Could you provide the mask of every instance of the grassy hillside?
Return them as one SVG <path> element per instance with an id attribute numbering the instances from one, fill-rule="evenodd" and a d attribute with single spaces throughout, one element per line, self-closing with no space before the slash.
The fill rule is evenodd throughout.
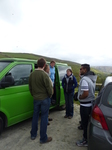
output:
<path id="1" fill-rule="evenodd" d="M 51 61 L 52 59 L 56 61 L 57 62 L 63 63 L 67 63 L 68 65 L 72 67 L 73 73 L 75 76 L 78 82 L 79 82 L 80 78 L 79 80 L 79 74 L 80 64 L 74 62 L 63 60 L 58 59 L 54 58 L 51 58 L 38 55 L 26 53 L 8 53 L 0 52 L 0 58 L 14 58 L 12 57 L 16 58 L 20 58 L 33 59 L 37 60 L 38 59 L 41 57 L 44 57 L 47 61 Z M 97 79 L 97 83 L 101 83 L 103 82 L 105 78 L 108 74 L 105 73 L 98 70 L 99 69 L 91 68 L 91 70 L 95 72 L 95 75 L 96 73 L 98 77 Z"/>
<path id="2" fill-rule="evenodd" d="M 112 74 L 112 66 L 94 66 L 94 68 L 99 70 L 105 73 L 109 73 Z"/>

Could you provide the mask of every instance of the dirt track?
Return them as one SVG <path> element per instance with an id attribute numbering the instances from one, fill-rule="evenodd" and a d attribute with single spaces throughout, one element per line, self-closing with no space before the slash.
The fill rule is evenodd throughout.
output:
<path id="1" fill-rule="evenodd" d="M 76 143 L 76 141 L 82 138 L 82 131 L 78 130 L 77 127 L 79 124 L 80 117 L 79 112 L 79 107 L 78 105 L 74 105 L 74 117 L 71 119 L 64 119 L 65 111 L 61 111 L 53 110 L 50 111 L 50 117 L 53 118 L 53 121 L 51 121 L 49 127 L 48 125 L 47 132 L 48 136 L 52 136 L 53 140 L 52 142 L 44 144 L 40 144 L 39 141 L 39 132 L 38 130 L 38 135 L 36 139 L 32 141 L 30 138 L 31 123 L 31 119 L 29 119 L 25 121 L 15 125 L 6 129 L 5 130 L 0 137 L 0 150 L 41 150 L 87 150 L 87 148 L 85 147 L 77 147 L 75 143 Z M 39 123 L 39 127 L 40 129 L 40 125 Z M 40 120 L 39 121 L 40 123 Z"/>

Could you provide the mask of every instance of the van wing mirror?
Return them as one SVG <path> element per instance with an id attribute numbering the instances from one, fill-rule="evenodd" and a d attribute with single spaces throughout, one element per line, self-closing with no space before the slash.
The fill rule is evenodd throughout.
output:
<path id="1" fill-rule="evenodd" d="M 8 87 L 14 85 L 14 79 L 11 75 L 7 75 L 9 76 L 6 76 L 2 79 L 1 84 L 2 89 L 3 88 Z"/>

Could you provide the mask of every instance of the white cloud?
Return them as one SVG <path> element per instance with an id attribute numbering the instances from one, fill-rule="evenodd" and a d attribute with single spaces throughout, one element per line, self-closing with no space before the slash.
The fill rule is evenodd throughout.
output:
<path id="1" fill-rule="evenodd" d="M 92 65 L 112 65 L 112 57 L 110 54 L 112 47 L 111 40 L 112 42 L 112 21 L 111 17 L 112 11 L 111 6 L 112 8 L 112 1 L 110 0 L 107 1 L 103 0 L 96 0 L 92 1 L 88 0 L 83 1 L 65 0 L 21 0 L 20 1 L 14 0 L 7 0 L 7 3 L 3 1 L 0 5 L 0 14 L 3 16 L 0 20 L 0 41 L 2 41 L 0 45 L 0 51 L 21 52 L 28 52 L 46 56 L 64 59 L 81 63 L 89 63 Z"/>
<path id="2" fill-rule="evenodd" d="M 19 0 L 1 0 L 0 3 L 0 15 L 1 19 L 3 19 L 5 21 L 15 25 L 18 24 L 22 17 L 21 6 L 21 2 L 22 0 L 17 1 Z"/>

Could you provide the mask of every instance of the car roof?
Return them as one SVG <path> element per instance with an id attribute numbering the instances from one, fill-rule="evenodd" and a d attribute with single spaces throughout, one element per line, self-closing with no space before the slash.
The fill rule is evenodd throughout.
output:
<path id="1" fill-rule="evenodd" d="M 112 76 L 108 76 L 109 77 L 106 77 L 104 84 L 104 88 L 108 83 L 112 82 Z"/>
<path id="2" fill-rule="evenodd" d="M 32 62 L 37 63 L 37 60 L 28 59 L 20 58 L 1 58 L 0 61 L 4 62 L 2 61 L 8 62 L 12 62 L 16 61 L 17 62 L 22 62 L 20 61 L 25 62 Z M 60 65 L 69 66 L 65 63 L 56 62 L 56 65 Z M 45 61 L 48 63 L 51 63 L 47 61 Z"/>

